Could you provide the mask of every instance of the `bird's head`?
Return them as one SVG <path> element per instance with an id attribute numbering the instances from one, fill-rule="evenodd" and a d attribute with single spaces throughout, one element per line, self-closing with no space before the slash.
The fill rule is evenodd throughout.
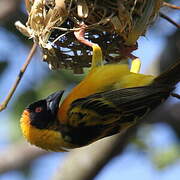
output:
<path id="1" fill-rule="evenodd" d="M 63 147 L 67 146 L 63 139 L 59 126 L 59 122 L 56 116 L 59 108 L 59 103 L 62 97 L 64 91 L 59 91 L 52 94 L 46 98 L 35 102 L 29 105 L 24 111 L 21 118 L 20 123 L 21 128 L 24 136 L 30 143 L 40 147 L 47 150 L 58 151 L 62 151 Z"/>

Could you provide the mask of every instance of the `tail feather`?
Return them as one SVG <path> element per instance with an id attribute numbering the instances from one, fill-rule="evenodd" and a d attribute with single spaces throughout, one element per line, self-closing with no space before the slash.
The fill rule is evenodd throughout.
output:
<path id="1" fill-rule="evenodd" d="M 177 63 L 163 73 L 154 79 L 153 84 L 158 85 L 163 84 L 161 85 L 175 86 L 179 81 L 180 83 L 180 59 Z"/>

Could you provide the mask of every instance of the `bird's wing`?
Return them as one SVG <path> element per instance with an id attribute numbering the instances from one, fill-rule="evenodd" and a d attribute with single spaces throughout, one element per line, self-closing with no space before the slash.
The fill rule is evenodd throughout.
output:
<path id="1" fill-rule="evenodd" d="M 161 87 L 143 86 L 145 87 L 138 87 L 115 90 L 103 92 L 91 95 L 87 97 L 75 100 L 71 105 L 71 107 L 68 113 L 69 123 L 76 126 L 82 123 L 88 125 L 100 124 L 103 125 L 110 124 L 118 120 L 120 124 L 126 122 L 131 121 L 136 117 L 140 117 L 144 115 L 148 111 L 155 108 L 160 104 L 162 100 L 167 98 L 172 89 Z"/>
<path id="2" fill-rule="evenodd" d="M 159 105 L 163 99 L 165 99 L 169 96 L 171 89 L 167 89 L 163 87 L 154 88 L 150 86 L 146 86 L 144 87 L 127 88 L 98 93 L 87 97 L 75 100 L 71 105 L 71 107 L 68 113 L 68 122 L 66 125 L 66 131 L 64 131 L 64 136 L 67 136 L 71 141 L 69 142 L 76 144 L 80 146 L 86 145 L 95 141 L 101 138 L 115 134 L 124 130 L 131 126 L 140 118 L 145 114 Z"/>

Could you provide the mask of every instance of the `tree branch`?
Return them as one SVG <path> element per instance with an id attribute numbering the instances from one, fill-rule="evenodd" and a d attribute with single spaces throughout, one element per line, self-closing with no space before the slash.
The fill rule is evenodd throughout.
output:
<path id="1" fill-rule="evenodd" d="M 17 10 L 20 6 L 21 0 L 7 0 L 9 1 L 5 0 L 0 0 L 0 19 L 1 23 L 3 21 L 5 21 L 10 18 L 14 17 L 14 15 Z"/>
<path id="2" fill-rule="evenodd" d="M 85 147 L 71 151 L 65 161 L 53 178 L 53 180 L 60 180 L 58 179 L 67 180 L 92 180 L 100 171 L 113 157 L 122 153 L 128 143 L 130 138 L 136 131 L 137 127 L 134 127 L 129 130 L 121 135 L 118 135 L 103 139 L 86 147 Z"/>
<path id="3" fill-rule="evenodd" d="M 26 143 L 18 143 L 14 144 L 3 151 L 1 151 L 0 156 L 0 174 L 4 173 L 8 171 L 14 170 L 21 169 L 28 166 L 32 161 L 36 159 L 36 158 L 48 153 L 47 151 L 44 151 L 40 149 L 30 145 Z"/>
<path id="4" fill-rule="evenodd" d="M 15 82 L 9 92 L 5 99 L 2 103 L 1 105 L 0 103 L 0 112 L 4 110 L 7 106 L 13 95 L 15 91 L 23 76 L 29 64 L 30 63 L 35 52 L 37 47 L 37 45 L 38 44 L 34 43 L 29 53 L 27 58 L 26 59 L 26 60 L 21 69 L 15 81 Z"/>

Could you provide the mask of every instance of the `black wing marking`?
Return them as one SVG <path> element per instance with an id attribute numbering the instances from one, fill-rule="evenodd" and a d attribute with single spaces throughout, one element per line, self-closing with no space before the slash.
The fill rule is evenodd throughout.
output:
<path id="1" fill-rule="evenodd" d="M 111 114 L 125 114 L 123 115 L 132 114 L 136 114 L 137 116 L 141 116 L 146 112 L 147 108 L 149 108 L 153 109 L 156 107 L 164 100 L 168 97 L 173 88 L 161 87 L 144 86 L 144 87 L 127 88 L 115 90 L 94 94 L 85 98 L 78 99 L 73 102 L 70 109 L 70 113 L 71 112 L 78 107 L 77 112 L 80 113 L 85 114 L 82 112 L 86 112 L 86 116 L 89 111 L 91 111 L 95 113 L 101 117 L 110 115 Z"/>
<path id="2" fill-rule="evenodd" d="M 109 136 L 117 133 L 124 129 L 125 129 L 134 124 L 134 122 L 140 118 L 145 114 L 156 108 L 160 103 L 168 97 L 173 88 L 161 87 L 144 86 L 144 87 L 127 88 L 98 93 L 87 97 L 75 100 L 71 105 L 71 107 L 68 113 L 69 120 L 67 125 L 66 123 L 67 130 L 65 134 L 70 137 L 72 143 L 80 145 L 85 145 L 103 137 Z"/>

